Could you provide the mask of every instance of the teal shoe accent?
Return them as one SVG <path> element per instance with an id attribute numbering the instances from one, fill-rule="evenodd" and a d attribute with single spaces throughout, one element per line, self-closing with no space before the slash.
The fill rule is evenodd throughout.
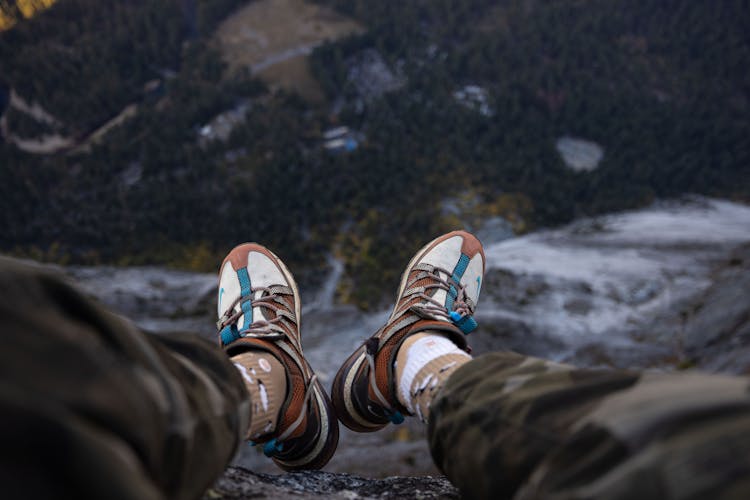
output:
<path id="1" fill-rule="evenodd" d="M 453 271 L 452 277 L 455 281 L 459 282 L 461 277 L 462 277 L 466 270 L 470 261 L 469 257 L 465 254 L 461 254 L 460 258 Z"/>
<path id="2" fill-rule="evenodd" d="M 264 444 L 263 450 L 264 454 L 268 457 L 272 457 L 283 450 L 283 443 L 278 443 L 275 438 Z"/>
<path id="3" fill-rule="evenodd" d="M 241 288 L 241 297 L 248 297 L 252 299 L 252 294 L 251 283 L 248 271 L 246 267 L 238 269 L 237 273 Z M 242 329 L 246 329 L 253 323 L 252 305 L 252 300 L 245 300 L 241 303 L 241 307 L 244 317 Z"/>
<path id="4" fill-rule="evenodd" d="M 230 344 L 241 337 L 237 328 L 235 324 L 231 324 L 224 327 L 220 332 L 221 342 L 225 346 Z"/>
<path id="5" fill-rule="evenodd" d="M 474 331 L 478 326 L 476 320 L 471 315 L 467 315 L 462 317 L 454 311 L 455 312 L 451 312 L 451 318 L 454 324 L 466 335 Z M 458 319 L 455 318 L 454 314 L 460 318 Z"/>
<path id="6" fill-rule="evenodd" d="M 454 305 L 455 300 L 458 296 L 458 292 L 454 285 L 450 285 L 446 298 L 445 306 L 447 310 L 452 310 Z"/>
<path id="7" fill-rule="evenodd" d="M 456 283 L 460 285 L 460 281 L 468 266 L 470 261 L 469 257 L 462 253 L 452 273 L 451 279 Z M 458 293 L 457 289 L 452 284 L 446 297 L 445 305 L 446 309 L 451 310 Z"/>

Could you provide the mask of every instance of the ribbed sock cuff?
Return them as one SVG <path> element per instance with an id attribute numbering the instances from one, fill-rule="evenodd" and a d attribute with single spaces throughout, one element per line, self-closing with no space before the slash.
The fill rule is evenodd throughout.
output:
<path id="1" fill-rule="evenodd" d="M 399 400 L 412 414 L 416 414 L 422 421 L 426 422 L 429 415 L 429 409 L 432 399 L 452 373 L 459 367 L 472 359 L 467 353 L 460 349 L 444 335 L 434 332 L 423 332 L 408 338 L 400 348 L 396 358 L 396 380 L 398 388 L 397 396 Z"/>

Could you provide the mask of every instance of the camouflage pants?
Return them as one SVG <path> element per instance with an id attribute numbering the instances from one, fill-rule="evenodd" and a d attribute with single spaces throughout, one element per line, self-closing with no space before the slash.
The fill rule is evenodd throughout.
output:
<path id="1" fill-rule="evenodd" d="M 433 402 L 428 429 L 431 451 L 436 462 L 466 498 L 532 498 L 681 499 L 750 498 L 750 379 L 693 373 L 659 374 L 606 370 L 580 369 L 511 353 L 494 353 L 477 358 L 454 372 Z"/>
<path id="2" fill-rule="evenodd" d="M 161 337 L 142 333 L 131 324 L 94 303 L 49 272 L 0 257 L 0 324 L 3 332 L 0 353 L 0 489 L 2 498 L 99 498 L 118 499 L 197 498 L 217 478 L 231 458 L 247 425 L 249 406 L 242 380 L 223 352 L 209 342 L 194 336 Z"/>

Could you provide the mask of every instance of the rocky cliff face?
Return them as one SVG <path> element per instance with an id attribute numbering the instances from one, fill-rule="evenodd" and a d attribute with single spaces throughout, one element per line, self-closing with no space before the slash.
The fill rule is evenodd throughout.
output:
<path id="1" fill-rule="evenodd" d="M 469 339 L 477 353 L 504 348 L 584 366 L 606 366 L 671 370 L 696 368 L 732 373 L 750 373 L 750 207 L 722 201 L 698 198 L 658 204 L 649 209 L 583 220 L 565 227 L 487 245 L 487 269 L 477 316 L 481 328 Z M 389 495 L 413 496 L 417 490 L 427 498 L 456 495 L 443 480 L 425 477 L 440 474 L 431 462 L 421 424 L 412 421 L 372 434 L 355 434 L 343 429 L 338 451 L 323 473 L 283 474 L 257 450 L 247 446 L 210 494 L 220 498 L 310 496 L 380 498 Z M 186 330 L 213 336 L 215 276 L 148 268 L 78 268 L 68 270 L 86 289 L 149 330 Z M 302 290 L 304 350 L 322 381 L 328 386 L 341 361 L 385 320 L 389 311 L 363 314 L 350 306 L 333 304 L 333 291 L 342 271 L 334 262 L 329 282 L 318 292 Z M 414 242 L 415 250 L 424 242 Z"/>
<path id="2" fill-rule="evenodd" d="M 488 268 L 479 316 L 483 331 L 475 340 L 479 351 L 504 348 L 582 365 L 664 369 L 668 370 L 693 366 L 733 373 L 748 372 L 750 357 L 743 346 L 750 326 L 750 301 L 748 295 L 750 281 L 750 208 L 716 200 L 694 199 L 687 202 L 662 204 L 651 209 L 579 221 L 567 227 L 502 242 L 487 249 Z"/>

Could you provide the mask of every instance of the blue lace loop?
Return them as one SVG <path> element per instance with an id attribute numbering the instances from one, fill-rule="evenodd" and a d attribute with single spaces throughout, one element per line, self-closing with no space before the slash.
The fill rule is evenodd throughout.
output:
<path id="1" fill-rule="evenodd" d="M 405 418 L 404 418 L 403 414 L 398 411 L 394 411 L 388 415 L 390 420 L 393 424 L 398 425 L 404 422 Z"/>
<path id="2" fill-rule="evenodd" d="M 263 453 L 268 457 L 272 457 L 283 450 L 283 443 L 277 442 L 276 438 L 264 443 L 263 449 Z"/>
<path id="3" fill-rule="evenodd" d="M 451 311 L 449 314 L 451 321 L 466 335 L 467 335 L 476 329 L 478 325 L 476 321 L 472 315 L 462 315 L 455 311 Z"/>
<path id="4" fill-rule="evenodd" d="M 230 344 L 241 337 L 238 330 L 236 324 L 227 324 L 219 333 L 221 339 L 222 345 L 226 346 Z"/>
<path id="5" fill-rule="evenodd" d="M 283 443 L 276 441 L 278 439 L 274 438 L 266 443 L 257 443 L 251 440 L 247 442 L 251 446 L 257 446 L 263 444 L 263 451 L 264 455 L 268 457 L 272 457 L 283 450 Z"/>

